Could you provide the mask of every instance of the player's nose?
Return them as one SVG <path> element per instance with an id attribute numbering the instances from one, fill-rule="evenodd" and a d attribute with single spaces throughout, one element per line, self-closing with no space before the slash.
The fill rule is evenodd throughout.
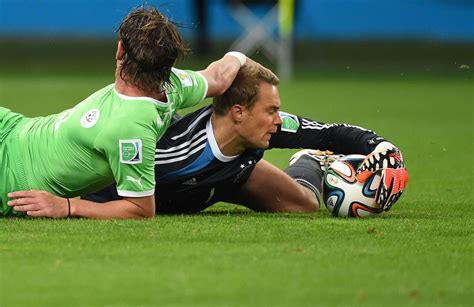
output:
<path id="1" fill-rule="evenodd" d="M 282 123 L 282 122 L 279 112 L 276 112 L 276 114 L 274 120 L 274 124 L 277 125 L 281 125 Z"/>

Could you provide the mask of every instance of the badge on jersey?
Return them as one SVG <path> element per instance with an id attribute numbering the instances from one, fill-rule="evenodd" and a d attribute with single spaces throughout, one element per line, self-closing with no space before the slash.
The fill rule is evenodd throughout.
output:
<path id="1" fill-rule="evenodd" d="M 83 115 L 80 122 L 82 127 L 86 128 L 90 128 L 94 126 L 96 124 L 100 117 L 100 113 L 99 109 L 94 109 L 90 110 Z"/>
<path id="2" fill-rule="evenodd" d="M 173 68 L 173 70 L 179 78 L 181 83 L 183 87 L 188 87 L 193 85 L 192 79 L 190 75 L 185 71 L 178 69 Z"/>
<path id="3" fill-rule="evenodd" d="M 281 127 L 281 131 L 296 133 L 300 125 L 298 118 L 296 115 L 291 114 L 284 112 L 280 112 L 281 121 L 282 121 Z"/>
<path id="4" fill-rule="evenodd" d="M 119 140 L 120 162 L 126 164 L 137 164 L 142 163 L 142 141 L 139 139 L 134 139 L 130 140 Z"/>

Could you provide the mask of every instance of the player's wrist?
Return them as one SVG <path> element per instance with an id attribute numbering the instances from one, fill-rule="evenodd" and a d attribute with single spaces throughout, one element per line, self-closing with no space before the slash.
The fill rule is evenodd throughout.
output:
<path id="1" fill-rule="evenodd" d="M 67 217 L 71 217 L 75 216 L 76 211 L 75 208 L 76 208 L 75 205 L 75 200 L 77 199 L 72 198 L 68 198 L 69 202 L 68 215 Z"/>
<path id="2" fill-rule="evenodd" d="M 230 51 L 225 54 L 225 56 L 230 56 L 234 57 L 239 60 L 241 68 L 243 66 L 244 66 L 247 60 L 247 59 L 246 55 L 240 52 L 236 51 Z"/>
<path id="3" fill-rule="evenodd" d="M 71 202 L 70 198 L 66 198 L 67 204 L 67 214 L 66 216 L 67 218 L 71 217 Z"/>

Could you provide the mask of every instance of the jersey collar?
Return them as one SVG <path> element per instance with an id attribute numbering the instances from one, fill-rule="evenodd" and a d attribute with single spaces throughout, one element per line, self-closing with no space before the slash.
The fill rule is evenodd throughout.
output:
<path id="1" fill-rule="evenodd" d="M 120 98 L 124 100 L 133 100 L 148 101 L 154 103 L 155 105 L 162 106 L 167 106 L 168 104 L 167 102 L 163 102 L 159 100 L 149 97 L 144 96 L 140 97 L 134 97 L 125 95 L 118 92 L 114 86 L 114 93 Z M 167 93 L 166 94 L 168 101 L 169 99 Z"/>
<path id="2" fill-rule="evenodd" d="M 209 143 L 214 156 L 219 160 L 222 162 L 228 162 L 236 159 L 240 154 L 239 155 L 229 156 L 224 155 L 219 148 L 214 134 L 211 120 L 212 116 L 208 119 L 206 126 L 206 132 L 208 140 Z"/>

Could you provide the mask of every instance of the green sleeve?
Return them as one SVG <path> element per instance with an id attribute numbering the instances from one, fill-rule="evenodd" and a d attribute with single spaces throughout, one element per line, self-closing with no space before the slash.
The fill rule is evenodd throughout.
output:
<path id="1" fill-rule="evenodd" d="M 112 174 L 117 184 L 117 191 L 120 196 L 127 197 L 142 197 L 149 196 L 154 194 L 155 181 L 154 172 L 154 158 L 157 139 L 156 127 L 153 127 L 153 121 L 141 121 L 128 117 L 118 121 L 119 125 L 109 125 L 106 130 L 97 137 L 96 142 L 101 148 L 97 148 L 104 153 L 109 163 Z"/>
<path id="2" fill-rule="evenodd" d="M 193 71 L 189 70 L 182 70 L 174 68 L 173 67 L 172 72 L 170 79 L 175 91 L 179 96 L 179 100 L 178 109 L 190 107 L 195 105 L 203 101 L 206 97 L 208 86 L 207 80 L 198 72 Z"/>

